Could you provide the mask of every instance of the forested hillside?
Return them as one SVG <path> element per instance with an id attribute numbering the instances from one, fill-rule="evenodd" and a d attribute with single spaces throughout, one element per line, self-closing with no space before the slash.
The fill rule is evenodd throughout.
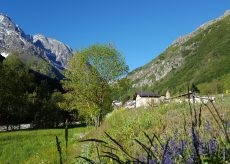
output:
<path id="1" fill-rule="evenodd" d="M 186 90 L 189 83 L 197 84 L 202 93 L 220 93 L 224 92 L 230 88 L 229 80 L 230 52 L 230 17 L 229 12 L 226 12 L 224 16 L 203 25 L 194 32 L 178 39 L 161 54 L 155 59 L 149 63 L 131 72 L 127 77 L 133 81 L 133 88 L 147 88 L 164 94 L 168 89 L 174 93 L 182 92 Z"/>

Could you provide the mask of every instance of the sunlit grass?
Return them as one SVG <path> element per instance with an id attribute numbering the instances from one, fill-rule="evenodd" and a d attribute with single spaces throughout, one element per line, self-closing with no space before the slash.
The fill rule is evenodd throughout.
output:
<path id="1" fill-rule="evenodd" d="M 64 129 L 58 129 L 36 130 L 17 131 L 13 132 L 0 132 L 0 163 L 4 163 L 4 164 L 8 162 L 13 164 L 16 163 L 32 163 L 30 164 L 39 163 L 59 163 L 59 158 L 56 146 L 55 136 L 57 136 L 61 142 L 62 151 L 63 157 L 63 162 L 68 163 L 76 156 L 73 150 L 73 146 L 76 141 L 80 136 L 80 134 L 87 132 L 91 128 L 82 127 L 80 128 L 75 128 L 69 129 L 69 144 L 68 148 L 67 155 L 66 154 L 65 146 Z"/>
<path id="2" fill-rule="evenodd" d="M 124 149 L 129 153 L 134 156 L 138 153 L 142 154 L 140 147 L 135 142 L 136 139 L 144 143 L 148 143 L 144 133 L 145 132 L 151 137 L 155 135 L 163 142 L 166 142 L 167 138 L 173 138 L 177 130 L 178 140 L 185 140 L 192 143 L 191 130 L 192 125 L 191 121 L 190 108 L 188 103 L 171 103 L 166 105 L 162 105 L 158 107 L 150 108 L 143 108 L 127 110 L 128 109 L 121 109 L 114 112 L 106 119 L 101 127 L 93 132 L 93 131 L 87 135 L 85 139 L 90 138 L 94 138 L 101 139 L 111 144 L 111 140 L 106 137 L 104 132 L 106 132 L 116 140 L 119 144 L 123 145 Z M 208 109 L 205 105 L 201 104 L 192 105 L 192 110 L 195 106 L 197 113 L 197 119 L 199 116 L 199 111 L 201 106 L 201 126 L 199 129 L 199 135 L 208 141 L 210 137 L 215 139 L 221 143 L 225 141 L 224 134 L 221 130 Z M 230 122 L 230 96 L 225 95 L 224 100 L 221 99 L 221 96 L 216 99 L 215 105 L 220 113 L 222 118 L 228 122 Z M 86 149 L 82 152 L 82 156 L 87 157 L 94 160 L 98 160 L 97 153 L 96 154 L 95 144 L 90 145 L 90 143 L 86 144 Z M 208 134 L 206 129 L 208 123 L 211 125 L 211 130 Z M 105 148 L 101 147 L 100 146 L 101 152 L 105 152 Z M 209 105 L 212 111 L 214 109 L 210 102 Z M 118 155 L 122 156 L 118 151 Z M 213 111 L 216 117 L 216 113 Z"/>

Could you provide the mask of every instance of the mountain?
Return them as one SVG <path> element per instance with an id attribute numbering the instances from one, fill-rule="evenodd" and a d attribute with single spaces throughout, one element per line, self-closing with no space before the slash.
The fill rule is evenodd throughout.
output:
<path id="1" fill-rule="evenodd" d="M 185 36 L 181 37 L 177 39 L 162 53 L 157 57 L 150 62 L 145 65 L 141 67 L 136 69 L 128 74 L 127 78 L 131 79 L 134 88 L 150 88 L 155 91 L 162 92 L 166 92 L 166 90 L 170 90 L 175 93 L 177 93 L 187 89 L 188 83 L 193 83 L 197 85 L 207 84 L 211 83 L 215 79 L 220 79 L 224 76 L 230 73 L 230 15 L 230 11 L 226 11 L 224 15 L 214 20 L 208 22 L 199 27 L 198 29 L 191 33 Z"/>
<path id="2" fill-rule="evenodd" d="M 3 14 L 0 14 L 0 52 L 2 56 L 7 57 L 8 54 L 15 51 L 20 52 L 20 53 L 38 57 L 39 56 L 41 58 L 45 58 L 45 54 L 43 50 L 41 48 L 37 47 L 31 42 L 30 41 L 30 37 L 26 35 L 20 27 L 13 22 L 12 21 L 9 17 Z"/>
<path id="3" fill-rule="evenodd" d="M 40 34 L 32 36 L 33 40 L 33 43 L 38 46 L 45 50 L 46 54 L 50 61 L 52 61 L 54 65 L 58 66 L 65 67 L 70 56 L 71 57 L 73 54 L 73 50 L 68 46 L 57 40 L 50 38 L 48 38 Z"/>
<path id="4" fill-rule="evenodd" d="M 60 70 L 64 68 L 66 65 L 68 58 L 73 55 L 72 49 L 67 46 L 59 41 L 51 38 L 47 38 L 41 35 L 36 35 L 34 36 L 25 34 L 22 29 L 11 20 L 11 18 L 3 14 L 0 14 L 0 52 L 1 56 L 6 57 L 13 52 L 17 52 L 23 61 L 32 63 L 31 66 L 34 70 L 52 77 L 62 77 Z"/>

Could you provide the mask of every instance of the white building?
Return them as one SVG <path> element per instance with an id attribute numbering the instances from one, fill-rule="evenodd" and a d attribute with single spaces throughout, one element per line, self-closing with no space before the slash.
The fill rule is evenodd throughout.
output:
<path id="1" fill-rule="evenodd" d="M 136 101 L 136 108 L 141 107 L 148 107 L 155 106 L 159 104 L 161 100 L 161 96 L 155 93 L 151 92 L 136 92 L 134 96 L 134 100 Z"/>

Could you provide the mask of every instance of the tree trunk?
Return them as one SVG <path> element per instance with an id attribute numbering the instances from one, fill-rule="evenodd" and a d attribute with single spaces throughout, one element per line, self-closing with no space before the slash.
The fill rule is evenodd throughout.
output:
<path id="1" fill-rule="evenodd" d="M 100 116 L 98 116 L 94 118 L 94 122 L 96 129 L 98 129 L 100 125 Z"/>

